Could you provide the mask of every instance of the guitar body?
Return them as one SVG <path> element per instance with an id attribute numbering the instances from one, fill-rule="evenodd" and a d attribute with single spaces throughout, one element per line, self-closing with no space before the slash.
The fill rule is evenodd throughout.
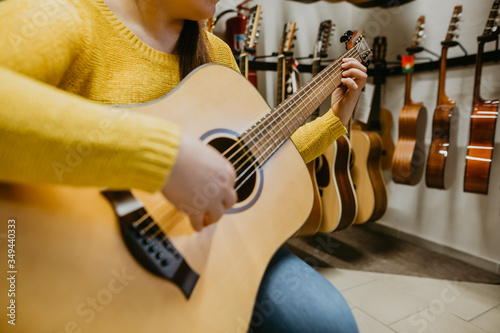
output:
<path id="1" fill-rule="evenodd" d="M 289 139 L 261 168 L 255 191 L 248 200 L 238 203 L 217 223 L 197 232 L 192 229 L 186 215 L 178 211 L 159 193 L 132 192 L 144 205 L 199 278 L 188 299 L 176 285 L 149 272 L 133 258 L 123 241 L 114 211 L 97 188 L 80 188 L 61 186 L 31 186 L 0 183 L 0 229 L 6 233 L 9 219 L 16 219 L 16 315 L 18 319 L 15 329 L 20 332 L 60 332 L 64 331 L 109 332 L 222 332 L 247 331 L 259 285 L 268 262 L 278 248 L 299 229 L 310 214 L 313 198 L 311 181 L 301 156 Z M 211 64 L 194 71 L 165 97 L 149 103 L 125 108 L 124 116 L 129 112 L 140 112 L 179 123 L 185 131 L 198 137 L 228 136 L 240 132 L 268 112 L 270 108 L 254 88 L 242 75 L 224 66 Z M 0 260 L 3 272 L 7 272 L 7 248 L 2 241 Z M 0 324 L 0 332 L 10 332 L 12 327 L 3 319 Z M 0 283 L 0 290 L 9 291 L 9 281 L 3 278 Z M 3 297 L 2 307 L 9 306 Z M 212 84 L 216 76 L 219 84 Z M 201 98 L 192 98 L 195 93 Z"/>
<path id="2" fill-rule="evenodd" d="M 320 189 L 323 215 L 320 227 L 318 231 L 325 233 L 342 230 L 352 225 L 356 217 L 358 209 L 357 199 L 351 175 L 350 167 L 351 155 L 351 146 L 349 141 L 346 136 L 342 136 L 333 143 L 325 152 L 321 157 L 321 165 L 317 170 L 315 175 Z"/>
<path id="3" fill-rule="evenodd" d="M 405 104 L 400 113 L 399 120 L 398 140 L 395 149 L 391 169 L 393 181 L 400 184 L 413 185 L 417 184 L 422 175 L 425 163 L 424 140 L 427 112 L 425 107 L 420 103 L 413 103 L 411 104 Z"/>
<path id="4" fill-rule="evenodd" d="M 351 133 L 351 141 L 355 157 L 352 169 L 352 175 L 355 186 L 358 203 L 358 213 L 354 223 L 359 224 L 376 221 L 384 214 L 387 206 L 387 192 L 380 165 L 382 149 L 382 142 L 378 133 L 367 131 L 353 130 Z"/>
<path id="5" fill-rule="evenodd" d="M 390 168 L 392 163 L 392 159 L 394 154 L 395 146 L 394 142 L 392 138 L 391 131 L 393 124 L 393 118 L 392 114 L 389 110 L 381 108 L 380 111 L 380 120 L 381 126 L 380 137 L 382 141 L 382 148 L 381 167 L 383 171 Z"/>
<path id="6" fill-rule="evenodd" d="M 499 104 L 499 100 L 476 100 L 470 121 L 469 145 L 468 145 L 465 168 L 464 181 L 464 191 L 484 194 L 488 194 L 488 188 L 494 144 L 496 121 L 498 117 Z"/>
<path id="7" fill-rule="evenodd" d="M 447 182 L 445 180 L 446 161 L 449 154 L 450 146 L 450 134 L 453 117 L 456 112 L 455 103 L 452 99 L 449 104 L 446 105 L 442 104 L 437 107 L 434 113 L 432 128 L 432 137 L 428 157 L 426 171 L 426 186 L 435 188 L 445 189 Z"/>

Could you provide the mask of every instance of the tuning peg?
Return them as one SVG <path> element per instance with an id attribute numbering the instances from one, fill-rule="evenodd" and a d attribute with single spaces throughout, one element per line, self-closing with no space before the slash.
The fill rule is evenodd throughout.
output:
<path id="1" fill-rule="evenodd" d="M 350 30 L 349 30 L 341 36 L 340 41 L 342 43 L 344 43 L 348 41 L 352 38 L 353 34 L 354 33 Z"/>

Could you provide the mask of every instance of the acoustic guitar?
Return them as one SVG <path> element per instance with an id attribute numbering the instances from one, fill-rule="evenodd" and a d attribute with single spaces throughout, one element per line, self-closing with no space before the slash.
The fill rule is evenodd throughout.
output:
<path id="1" fill-rule="evenodd" d="M 352 179 L 350 166 L 352 149 L 347 134 L 336 140 L 321 156 L 310 164 L 314 163 L 315 175 L 311 175 L 312 179 L 316 178 L 322 205 L 322 217 L 320 226 L 318 231 L 325 233 L 342 230 L 352 225 L 356 217 L 358 204 Z M 321 58 L 322 54 L 326 54 L 326 50 L 328 43 L 329 34 L 332 34 L 333 24 L 329 21 L 325 21 L 320 26 L 320 32 L 318 35 L 318 40 L 323 40 L 320 45 L 316 43 L 314 50 L 312 67 L 314 76 L 319 72 Z M 317 110 L 312 117 L 319 115 L 319 110 Z"/>
<path id="2" fill-rule="evenodd" d="M 431 188 L 446 189 L 448 182 L 445 176 L 446 163 L 448 156 L 453 149 L 450 146 L 450 140 L 451 132 L 458 126 L 454 122 L 455 116 L 458 112 L 455 101 L 447 96 L 445 92 L 445 88 L 447 64 L 447 52 L 450 47 L 457 45 L 454 40 L 458 35 L 458 25 L 462 12 L 462 5 L 457 5 L 454 9 L 445 39 L 442 43 L 441 61 L 440 68 L 437 106 L 435 110 L 432 125 L 432 134 L 427 163 L 426 172 L 426 185 Z"/>
<path id="3" fill-rule="evenodd" d="M 473 107 L 470 121 L 469 142 L 465 163 L 464 184 L 464 191 L 474 193 L 487 194 L 493 154 L 496 123 L 498 117 L 499 99 L 489 100 L 481 99 L 480 92 L 482 65 L 482 59 L 485 43 L 492 41 L 498 41 L 499 30 L 498 25 L 499 6 L 500 0 L 495 0 L 491 10 L 484 30 L 482 35 L 478 37 L 478 46 L 474 86 Z"/>
<path id="4" fill-rule="evenodd" d="M 248 80 L 249 76 L 249 58 L 251 54 L 255 54 L 255 47 L 256 47 L 260 32 L 261 5 L 256 5 L 250 9 L 247 19 L 245 31 L 243 44 L 243 48 L 239 56 L 239 65 L 240 71 Z"/>
<path id="5" fill-rule="evenodd" d="M 398 138 L 395 149 L 391 167 L 391 175 L 394 182 L 399 184 L 414 185 L 418 183 L 422 176 L 425 164 L 424 140 L 427 114 L 427 111 L 422 102 L 417 103 L 412 101 L 411 96 L 412 72 L 406 73 L 406 88 L 404 105 L 400 112 L 398 124 Z M 425 20 L 425 16 L 419 16 L 411 45 L 407 52 L 412 55 L 419 46 L 423 35 Z"/>
<path id="6" fill-rule="evenodd" d="M 278 248 L 301 226 L 310 213 L 313 198 L 311 181 L 302 158 L 289 137 L 340 83 L 341 60 L 332 63 L 285 102 L 271 110 L 251 83 L 238 72 L 219 64 L 207 64 L 194 71 L 166 96 L 149 103 L 119 107 L 124 118 L 134 111 L 180 123 L 184 130 L 220 150 L 236 168 L 238 178 L 235 185 L 238 195 L 238 203 L 226 212 L 219 222 L 195 233 L 185 213 L 176 210 L 160 193 L 151 194 L 140 191 L 117 191 L 65 186 L 0 184 L 0 229 L 16 236 L 12 242 L 2 241 L 0 268 L 12 279 L 1 278 L 0 289 L 6 292 L 15 284 L 15 330 L 21 332 L 159 332 L 224 332 L 247 331 L 260 281 L 270 259 Z M 344 56 L 364 61 L 370 54 L 370 49 L 361 37 Z M 12 328 L 5 317 L 0 323 L 0 332 L 9 332 Z M 15 259 L 9 259 L 6 243 L 15 248 Z M 5 310 L 11 303 L 5 296 L 2 301 Z"/>
<path id="7" fill-rule="evenodd" d="M 291 75 L 292 71 L 290 67 L 291 51 L 293 49 L 294 45 L 296 26 L 296 22 L 289 22 L 284 25 L 282 37 L 277 58 L 277 84 L 275 105 L 277 105 L 283 101 L 295 91 L 298 87 L 297 85 L 293 86 L 294 81 L 291 81 Z"/>

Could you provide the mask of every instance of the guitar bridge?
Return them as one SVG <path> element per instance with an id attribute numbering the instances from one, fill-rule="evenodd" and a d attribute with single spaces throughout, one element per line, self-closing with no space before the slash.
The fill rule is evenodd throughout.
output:
<path id="1" fill-rule="evenodd" d="M 172 282 L 179 287 L 186 297 L 189 298 L 194 288 L 199 276 L 196 272 L 192 270 L 164 233 L 160 229 L 152 218 L 145 209 L 142 203 L 138 200 L 128 191 L 113 191 L 103 190 L 102 193 L 108 200 L 112 204 L 119 223 L 123 239 L 127 247 L 135 259 L 145 268 L 152 273 L 156 275 Z"/>

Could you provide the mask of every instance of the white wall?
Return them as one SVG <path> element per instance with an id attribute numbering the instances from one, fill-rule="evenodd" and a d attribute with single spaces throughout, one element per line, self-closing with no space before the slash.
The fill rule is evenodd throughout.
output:
<path id="1" fill-rule="evenodd" d="M 390 178 L 390 171 L 386 172 L 389 208 L 378 224 L 484 260 L 483 267 L 500 272 L 500 162 L 500 129 L 496 133 L 494 158 L 490 178 L 488 195 L 473 194 L 463 192 L 463 179 L 471 109 L 475 67 L 471 66 L 451 68 L 447 73 L 446 91 L 448 96 L 456 100 L 459 111 L 457 117 L 458 125 L 455 129 L 455 152 L 448 157 L 447 163 L 451 166 L 452 184 L 446 191 L 426 188 L 424 177 L 417 186 L 395 185 Z M 296 21 L 299 29 L 294 51 L 296 57 L 308 56 L 312 52 L 319 22 L 330 18 L 337 26 L 329 54 L 332 59 L 344 53 L 344 46 L 339 43 L 340 36 L 347 30 L 363 30 L 369 42 L 377 35 L 387 36 L 388 46 L 387 61 L 396 61 L 397 54 L 405 54 L 405 48 L 409 46 L 417 19 L 421 14 L 426 16 L 426 37 L 422 42 L 422 46 L 440 55 L 440 42 L 444 39 L 454 6 L 464 5 L 459 40 L 470 55 L 477 52 L 476 36 L 482 34 L 493 0 L 460 1 L 456 0 L 419 0 L 391 9 L 360 9 L 346 2 L 330 3 L 322 1 L 310 4 L 281 0 L 253 0 L 249 5 L 261 4 L 263 12 L 262 32 L 257 48 L 258 55 L 270 54 L 277 51 L 284 23 L 288 21 Z M 432 119 L 436 105 L 439 71 L 435 70 L 416 73 L 413 80 L 412 100 L 424 102 L 427 109 L 426 154 L 429 148 Z M 405 76 L 388 77 L 382 97 L 382 106 L 392 112 L 394 121 L 392 136 L 397 141 L 397 122 L 404 98 Z M 500 98 L 500 63 L 489 63 L 484 66 L 481 90 L 483 98 Z M 275 72 L 259 72 L 259 90 L 270 105 L 274 105 Z M 218 10 L 227 9 L 241 1 L 221 0 Z M 456 47 L 449 50 L 449 57 L 463 56 L 462 50 Z M 310 74 L 302 74 L 302 83 L 310 79 Z M 223 22 L 219 22 L 215 32 L 223 30 Z M 489 43 L 486 50 L 494 50 L 494 43 Z M 417 56 L 430 56 L 423 53 Z"/>

